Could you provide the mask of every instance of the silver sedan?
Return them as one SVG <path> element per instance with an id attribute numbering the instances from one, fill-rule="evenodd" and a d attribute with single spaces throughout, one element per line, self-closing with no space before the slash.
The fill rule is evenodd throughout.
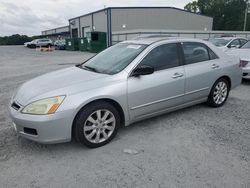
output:
<path id="1" fill-rule="evenodd" d="M 42 143 L 53 143 L 66 142 L 74 138 L 88 147 L 98 147 L 108 143 L 114 138 L 120 126 L 126 125 L 161 114 L 204 102 L 213 107 L 221 107 L 226 101 L 230 91 L 241 83 L 241 71 L 239 58 L 226 55 L 211 44 L 201 40 L 191 39 L 148 37 L 119 43 L 107 49 L 85 62 L 74 67 L 64 69 L 43 75 L 25 83 L 15 92 L 10 102 L 9 109 L 13 124 L 18 134 L 28 139 Z"/>
<path id="2" fill-rule="evenodd" d="M 246 79 L 250 80 L 250 41 L 248 41 L 248 42 L 241 47 L 242 48 L 236 49 L 230 49 L 225 52 L 229 55 L 231 55 L 236 56 L 240 58 L 241 60 L 241 64 L 243 75 L 241 76 L 245 79 Z"/>

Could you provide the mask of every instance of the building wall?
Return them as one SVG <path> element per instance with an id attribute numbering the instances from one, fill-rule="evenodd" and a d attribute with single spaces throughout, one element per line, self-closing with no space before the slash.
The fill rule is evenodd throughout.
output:
<path id="1" fill-rule="evenodd" d="M 119 31 L 144 30 L 150 29 L 157 30 L 190 30 L 195 31 L 197 30 L 202 31 L 206 30 L 208 31 L 212 30 L 213 20 L 212 18 L 192 13 L 182 10 L 174 8 L 164 7 L 158 8 L 160 7 L 138 7 L 123 7 L 117 8 L 116 6 L 112 8 L 108 8 L 84 15 L 79 17 L 73 18 L 69 20 L 71 36 L 72 36 L 72 29 L 78 28 L 78 37 L 83 37 L 86 31 L 98 31 L 107 32 L 107 44 L 112 46 L 112 33 Z M 82 29 L 84 26 L 84 34 Z M 89 27 L 86 30 L 85 27 Z"/>
<path id="2" fill-rule="evenodd" d="M 89 27 L 90 27 L 88 31 L 92 31 L 93 30 L 98 31 L 107 32 L 107 19 L 106 10 L 102 10 L 104 11 L 99 11 L 92 14 L 89 14 L 85 16 L 81 16 L 76 18 L 70 19 L 69 22 L 70 23 L 74 22 L 75 24 L 74 25 L 70 24 L 70 28 L 72 33 L 72 29 L 78 28 L 78 37 L 83 37 L 84 35 L 82 32 L 82 28 Z M 79 18 L 80 20 L 80 27 L 79 24 Z"/>
<path id="3" fill-rule="evenodd" d="M 93 21 L 94 23 L 93 22 L 95 29 L 95 31 L 98 31 L 107 32 L 107 11 L 105 11 L 107 10 L 103 11 L 93 14 Z"/>
<path id="4" fill-rule="evenodd" d="M 92 28 L 92 15 L 88 15 L 88 16 L 81 17 L 80 20 L 80 33 L 79 37 L 83 37 L 84 35 L 82 32 L 82 27 L 89 27 L 90 31 Z"/>
<path id="5" fill-rule="evenodd" d="M 60 27 L 48 30 L 42 31 L 42 35 L 46 35 L 57 34 L 69 32 L 69 26 L 63 26 L 65 27 Z"/>
<path id="6" fill-rule="evenodd" d="M 65 26 L 65 27 L 56 28 L 56 33 L 69 32 L 69 26 Z"/>
<path id="7" fill-rule="evenodd" d="M 186 30 L 212 30 L 213 19 L 209 17 L 204 16 L 191 13 L 173 8 L 131 8 L 125 9 L 119 8 L 115 8 L 111 10 L 112 18 L 112 31 L 130 30 L 141 29 L 151 29 Z M 125 28 L 122 26 L 126 26 Z"/>
<path id="8" fill-rule="evenodd" d="M 73 19 L 69 20 L 69 26 L 71 35 L 72 33 L 72 29 L 78 29 L 78 36 L 80 36 L 81 32 L 80 34 L 79 24 L 79 20 L 81 19 L 78 18 Z"/>

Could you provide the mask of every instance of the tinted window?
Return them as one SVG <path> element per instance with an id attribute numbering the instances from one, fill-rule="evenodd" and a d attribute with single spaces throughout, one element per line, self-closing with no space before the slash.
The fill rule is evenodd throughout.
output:
<path id="1" fill-rule="evenodd" d="M 219 57 L 209 48 L 208 48 L 210 60 L 217 59 Z"/>
<path id="2" fill-rule="evenodd" d="M 242 39 L 240 39 L 241 46 L 245 44 L 247 41 L 248 40 Z"/>
<path id="3" fill-rule="evenodd" d="M 240 48 L 245 49 L 250 48 L 250 41 L 249 41 Z"/>
<path id="4" fill-rule="evenodd" d="M 236 40 L 233 40 L 230 44 L 230 46 L 240 46 L 240 42 L 237 38 Z"/>
<path id="5" fill-rule="evenodd" d="M 206 61 L 210 59 L 209 56 L 208 49 L 207 51 L 207 46 L 201 43 L 191 42 L 186 42 L 181 46 L 183 46 L 183 50 L 185 59 L 185 63 L 188 64 L 192 64 L 194 63 Z"/>
<path id="6" fill-rule="evenodd" d="M 173 44 L 175 43 L 171 44 L 165 44 L 155 48 L 142 60 L 141 65 L 146 65 L 154 67 L 155 71 L 160 70 L 171 68 L 179 66 L 179 61 L 178 57 L 177 44 Z"/>
<path id="7" fill-rule="evenodd" d="M 225 46 L 226 44 L 230 42 L 230 39 L 218 38 L 210 38 L 209 41 L 216 46 L 221 47 L 221 46 Z"/>

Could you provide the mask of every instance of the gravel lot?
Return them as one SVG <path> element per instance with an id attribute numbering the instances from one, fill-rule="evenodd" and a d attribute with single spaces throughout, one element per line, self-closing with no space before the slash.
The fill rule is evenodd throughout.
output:
<path id="1" fill-rule="evenodd" d="M 216 109 L 210 108 L 203 104 L 195 106 L 141 122 L 121 129 L 117 136 L 109 145 L 96 149 L 88 149 L 74 142 L 54 145 L 42 145 L 17 137 L 13 129 L 7 111 L 7 105 L 13 91 L 22 83 L 34 77 L 47 72 L 67 67 L 81 62 L 92 55 L 88 53 L 60 51 L 52 52 L 39 52 L 19 46 L 12 47 L 0 47 L 0 187 L 96 187 L 100 188 L 123 187 L 164 188 L 168 187 L 175 188 L 187 187 L 194 188 L 250 188 L 250 82 L 245 81 L 242 85 L 231 92 L 228 102 L 223 107 Z M 137 154 L 124 153 L 124 149 L 137 150 Z"/>

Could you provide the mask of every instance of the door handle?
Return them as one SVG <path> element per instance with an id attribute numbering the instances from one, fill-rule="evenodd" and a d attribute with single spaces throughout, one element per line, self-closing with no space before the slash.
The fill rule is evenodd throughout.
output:
<path id="1" fill-rule="evenodd" d="M 171 77 L 175 79 L 181 77 L 185 76 L 181 73 L 176 73 Z"/>
<path id="2" fill-rule="evenodd" d="M 212 69 L 215 69 L 221 67 L 219 65 L 215 64 L 213 64 L 212 67 Z"/>

